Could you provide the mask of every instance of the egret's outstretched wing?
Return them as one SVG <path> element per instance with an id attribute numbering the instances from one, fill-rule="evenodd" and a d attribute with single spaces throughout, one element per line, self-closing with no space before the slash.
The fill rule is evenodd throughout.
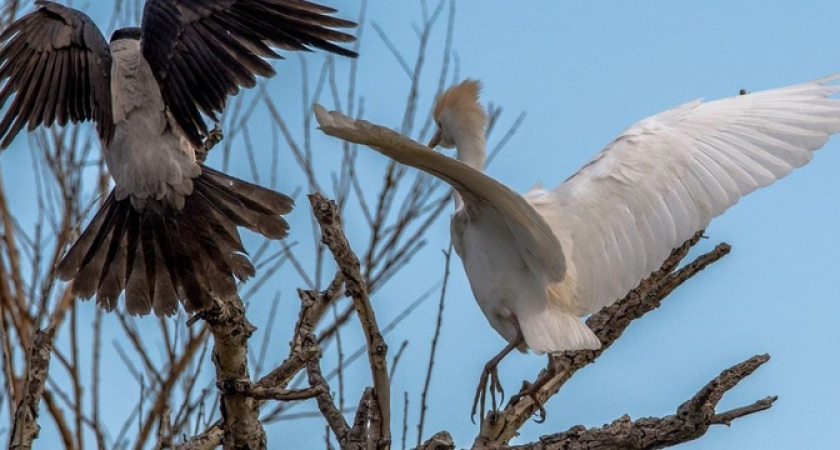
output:
<path id="1" fill-rule="evenodd" d="M 828 84 L 839 77 L 835 76 L 823 80 L 706 103 L 695 101 L 661 113 L 631 126 L 577 173 L 552 191 L 535 190 L 525 196 L 556 233 L 568 257 L 569 270 L 578 280 L 577 301 L 593 312 L 621 297 L 660 266 L 671 250 L 708 225 L 711 219 L 736 203 L 741 197 L 786 175 L 812 158 L 812 151 L 822 148 L 830 134 L 840 131 L 840 100 L 827 98 L 840 90 L 838 86 Z"/>
<path id="2" fill-rule="evenodd" d="M 523 197 L 486 175 L 458 161 L 431 150 L 426 146 L 387 128 L 362 120 L 354 120 L 335 111 L 329 112 L 319 105 L 315 105 L 315 113 L 321 129 L 327 134 L 348 141 L 368 146 L 402 164 L 416 168 L 441 179 L 455 188 L 462 197 L 467 208 L 489 207 L 497 210 L 522 248 L 531 253 L 524 258 L 534 257 L 539 267 L 544 267 L 547 273 L 557 283 L 565 276 L 565 259 L 560 245 L 548 225 Z"/>
<path id="3" fill-rule="evenodd" d="M 49 126 L 57 123 L 62 126 L 70 123 L 94 119 L 100 139 L 110 141 L 113 134 L 111 110 L 110 77 L 111 55 L 106 40 L 90 18 L 82 12 L 48 1 L 36 1 L 38 9 L 13 22 L 0 36 L 0 81 L 4 82 L 0 96 L 0 107 L 15 96 L 0 124 L 0 148 L 6 148 L 25 125 L 31 130 L 42 124 Z"/>
<path id="4" fill-rule="evenodd" d="M 330 16 L 333 9 L 303 0 L 147 0 L 143 16 L 143 52 L 161 86 L 164 99 L 179 125 L 194 144 L 199 145 L 207 130 L 201 112 L 215 119 L 215 114 L 222 112 L 228 95 L 236 94 L 240 87 L 254 87 L 255 75 L 272 76 L 275 70 L 262 58 L 280 58 L 269 46 L 296 51 L 318 48 L 346 56 L 357 56 L 354 52 L 335 45 L 334 42 L 351 42 L 356 38 L 332 28 L 353 27 L 355 23 Z"/>

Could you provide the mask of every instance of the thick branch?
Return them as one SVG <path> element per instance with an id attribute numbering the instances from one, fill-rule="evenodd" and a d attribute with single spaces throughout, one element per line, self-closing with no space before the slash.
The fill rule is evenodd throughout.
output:
<path id="1" fill-rule="evenodd" d="M 53 341 L 55 333 L 55 328 L 51 326 L 46 330 L 37 332 L 29 354 L 29 361 L 24 388 L 24 393 L 15 415 L 10 450 L 18 450 L 31 449 L 33 441 L 38 437 L 40 427 L 37 422 L 39 404 L 43 394 L 48 373 Z"/>
<path id="2" fill-rule="evenodd" d="M 516 446 L 496 446 L 487 448 L 518 450 L 561 450 L 642 449 L 661 448 L 687 442 L 703 436 L 711 425 L 724 423 L 721 418 L 725 416 L 731 419 L 769 408 L 776 398 L 770 397 L 749 406 L 718 415 L 714 411 L 723 395 L 769 360 L 769 356 L 765 354 L 755 356 L 726 370 L 701 389 L 694 397 L 681 405 L 675 414 L 662 418 L 645 418 L 634 421 L 627 415 L 603 427 L 587 429 L 581 426 L 577 426 L 565 432 L 543 437 L 537 442 Z"/>
<path id="3" fill-rule="evenodd" d="M 370 423 L 374 422 L 377 409 L 374 401 L 373 392 L 373 388 L 366 388 L 361 397 L 358 405 L 353 427 L 349 432 L 347 445 L 341 447 L 346 450 L 366 450 L 367 446 L 368 431 L 370 427 Z"/>
<path id="4" fill-rule="evenodd" d="M 214 338 L 213 360 L 216 367 L 216 379 L 222 393 L 221 402 L 222 421 L 225 432 L 225 448 L 233 448 L 245 450 L 264 450 L 266 446 L 266 435 L 259 418 L 259 408 L 254 399 L 249 396 L 238 393 L 250 387 L 251 381 L 248 369 L 248 340 L 255 330 L 254 326 L 246 320 L 243 303 L 238 298 L 233 301 L 223 303 L 219 308 L 202 313 L 202 317 L 207 323 Z"/>
<path id="5" fill-rule="evenodd" d="M 225 433 L 221 426 L 218 425 L 199 435 L 193 437 L 183 444 L 177 447 L 177 450 L 214 450 L 222 443 Z"/>
<path id="6" fill-rule="evenodd" d="M 452 437 L 447 431 L 443 431 L 434 435 L 421 446 L 417 450 L 453 450 L 456 448 Z"/>
<path id="7" fill-rule="evenodd" d="M 322 229 L 322 241 L 332 252 L 344 279 L 346 294 L 352 298 L 366 337 L 369 361 L 374 385 L 374 398 L 379 411 L 378 417 L 381 425 L 378 430 L 373 429 L 373 437 L 377 448 L 384 449 L 390 448 L 391 439 L 390 432 L 390 383 L 388 377 L 386 356 L 387 347 L 378 327 L 375 316 L 360 269 L 359 260 L 353 252 L 341 227 L 340 218 L 334 203 L 322 195 L 317 193 L 309 196 L 314 214 Z"/>

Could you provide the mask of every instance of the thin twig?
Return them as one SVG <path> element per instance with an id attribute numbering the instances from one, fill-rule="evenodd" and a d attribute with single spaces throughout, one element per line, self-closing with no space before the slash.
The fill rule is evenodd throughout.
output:
<path id="1" fill-rule="evenodd" d="M 328 385 L 321 373 L 320 366 L 317 359 L 313 358 L 308 361 L 306 366 L 309 379 L 310 386 L 314 388 L 321 388 L 316 398 L 318 406 L 339 443 L 342 444 L 347 440 L 348 434 L 350 429 L 343 417 L 340 410 L 336 407 L 330 394 Z M 318 345 L 313 343 L 312 345 Z"/>
<path id="2" fill-rule="evenodd" d="M 443 282 L 440 297 L 434 334 L 432 340 L 428 364 L 421 397 L 420 414 L 418 425 L 417 446 L 421 445 L 427 409 L 427 396 L 429 391 L 435 359 L 438 342 L 442 325 L 444 308 L 450 270 L 451 257 L 453 248 L 450 243 L 449 248 L 443 252 L 445 257 Z"/>

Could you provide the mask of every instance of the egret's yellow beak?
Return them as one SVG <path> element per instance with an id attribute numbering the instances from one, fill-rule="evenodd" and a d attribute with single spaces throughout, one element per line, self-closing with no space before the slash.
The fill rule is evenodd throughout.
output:
<path id="1" fill-rule="evenodd" d="M 432 149 L 436 148 L 440 142 L 442 138 L 442 132 L 440 128 L 438 128 L 427 145 Z"/>

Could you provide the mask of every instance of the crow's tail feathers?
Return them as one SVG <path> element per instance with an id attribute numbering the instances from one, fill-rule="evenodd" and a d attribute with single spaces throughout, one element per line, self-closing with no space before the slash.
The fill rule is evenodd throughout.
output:
<path id="1" fill-rule="evenodd" d="M 125 290 L 127 313 L 144 315 L 153 310 L 158 316 L 175 314 L 180 299 L 188 313 L 198 312 L 216 305 L 216 300 L 236 295 L 236 279 L 244 281 L 255 275 L 255 269 L 249 260 L 236 226 L 248 228 L 270 239 L 281 239 L 287 235 L 289 225 L 280 215 L 290 212 L 294 201 L 285 195 L 229 176 L 202 165 L 202 174 L 193 180 L 194 192 L 186 197 L 183 209 L 177 210 L 161 201 L 147 199 L 142 212 L 134 208 L 129 198 L 117 201 L 113 190 L 91 222 L 58 265 L 57 274 L 63 280 L 73 280 L 72 291 L 78 296 L 86 299 L 96 295 L 98 305 L 108 311 L 114 310 L 120 293 Z"/>

